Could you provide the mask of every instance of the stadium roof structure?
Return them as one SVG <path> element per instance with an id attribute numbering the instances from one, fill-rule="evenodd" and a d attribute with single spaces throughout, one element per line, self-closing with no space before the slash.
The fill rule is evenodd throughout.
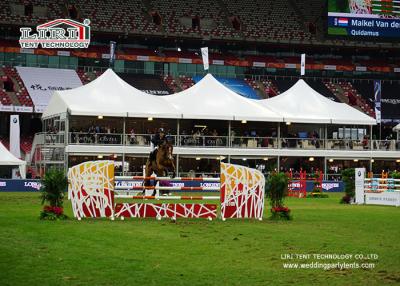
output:
<path id="1" fill-rule="evenodd" d="M 182 114 L 182 118 L 191 119 L 205 119 L 228 120 L 243 120 L 254 121 L 277 122 L 283 122 L 283 116 L 278 113 L 271 110 L 267 107 L 263 107 L 251 100 L 247 99 L 231 90 L 221 83 L 210 74 L 206 74 L 198 83 L 187 89 L 181 92 L 162 97 L 174 106 Z"/>
<path id="2" fill-rule="evenodd" d="M 302 123 L 315 123 L 338 124 L 372 125 L 376 125 L 376 120 L 360 111 L 344 103 L 338 103 L 331 100 L 320 94 L 308 85 L 304 80 L 301 79 L 289 89 L 283 93 L 272 98 L 255 101 L 261 105 L 269 108 L 277 113 L 282 114 L 285 122 Z"/>
<path id="3" fill-rule="evenodd" d="M 6 147 L 0 142 L 0 166 L 5 166 L 3 165 L 10 166 L 19 166 L 19 169 L 21 177 L 24 178 L 26 177 L 26 162 L 15 157 L 12 153 L 8 151 Z"/>
<path id="4" fill-rule="evenodd" d="M 145 93 L 133 87 L 120 78 L 110 68 L 95 80 L 83 86 L 68 90 L 54 92 L 48 106 L 41 117 L 46 118 L 59 114 L 68 112 L 72 115 L 105 116 L 124 117 L 137 117 L 176 118 L 181 118 L 179 112 L 170 104 L 161 97 Z"/>

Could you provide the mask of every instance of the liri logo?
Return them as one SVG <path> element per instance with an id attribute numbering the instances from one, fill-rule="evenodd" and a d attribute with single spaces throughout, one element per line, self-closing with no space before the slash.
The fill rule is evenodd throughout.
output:
<path id="1" fill-rule="evenodd" d="M 87 48 L 90 43 L 90 19 L 85 19 L 82 23 L 68 19 L 58 19 L 36 26 L 37 33 L 31 35 L 32 29 L 28 27 L 20 28 L 21 35 L 19 41 L 21 48 L 28 48 L 33 49 L 38 47 L 39 43 L 42 48 Z"/>

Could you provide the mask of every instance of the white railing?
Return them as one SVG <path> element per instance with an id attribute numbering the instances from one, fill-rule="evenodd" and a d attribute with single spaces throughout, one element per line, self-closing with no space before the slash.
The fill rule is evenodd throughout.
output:
<path id="1" fill-rule="evenodd" d="M 234 136 L 230 136 L 192 135 L 177 135 L 167 135 L 168 139 L 175 146 L 188 147 L 225 148 L 236 148 L 251 149 L 255 148 L 290 149 L 314 149 L 337 150 L 347 150 L 362 151 L 367 150 L 371 151 L 371 141 L 367 140 L 337 139 L 303 138 L 283 137 L 279 139 L 275 137 Z M 150 142 L 154 134 L 128 134 L 114 133 L 99 133 L 77 132 L 69 132 L 69 144 L 106 145 L 146 146 L 150 146 Z M 400 140 L 372 140 L 372 150 L 387 151 L 400 151 Z M 53 144 L 62 143 L 64 139 L 63 134 L 46 134 L 40 133 L 44 138 L 46 144 Z"/>

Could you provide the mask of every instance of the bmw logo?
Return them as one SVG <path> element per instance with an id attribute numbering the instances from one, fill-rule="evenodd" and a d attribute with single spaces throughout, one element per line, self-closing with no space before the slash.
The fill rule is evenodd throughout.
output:
<path id="1" fill-rule="evenodd" d="M 13 121 L 13 123 L 17 123 L 18 122 L 17 118 L 14 118 Z"/>

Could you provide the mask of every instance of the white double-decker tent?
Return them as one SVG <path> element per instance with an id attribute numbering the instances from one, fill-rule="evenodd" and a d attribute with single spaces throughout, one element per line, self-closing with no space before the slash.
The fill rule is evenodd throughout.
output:
<path id="1" fill-rule="evenodd" d="M 76 116 L 120 117 L 122 122 L 129 118 L 145 118 L 176 119 L 179 133 L 179 121 L 192 119 L 217 120 L 228 122 L 227 126 L 229 136 L 231 122 L 235 121 L 250 122 L 273 122 L 277 124 L 279 138 L 280 123 L 320 124 L 325 126 L 325 137 L 327 125 L 362 125 L 371 127 L 376 124 L 376 120 L 360 111 L 346 104 L 332 101 L 311 88 L 305 81 L 299 80 L 295 85 L 285 92 L 272 98 L 261 100 L 248 99 L 236 93 L 222 84 L 209 73 L 201 81 L 184 91 L 164 96 L 156 96 L 145 93 L 128 84 L 110 69 L 99 77 L 86 85 L 74 89 L 62 91 L 55 91 L 42 117 L 43 119 L 60 118 L 66 118 L 66 130 L 69 129 L 68 118 Z M 373 158 L 372 152 L 379 152 L 378 157 L 390 158 L 399 152 L 393 151 L 380 151 L 317 149 L 251 148 L 202 148 L 194 146 L 189 148 L 177 146 L 173 152 L 187 156 L 195 155 L 208 156 L 246 156 L 265 157 L 296 156 L 307 157 L 312 156 L 330 158 Z M 67 153 L 81 154 L 89 154 L 104 153 L 113 154 L 120 153 L 145 154 L 149 152 L 149 146 L 95 146 L 74 144 L 65 149 Z"/>
<path id="2" fill-rule="evenodd" d="M 272 98 L 261 100 L 253 100 L 245 98 L 226 87 L 209 73 L 203 79 L 193 86 L 181 92 L 165 96 L 156 96 L 145 93 L 135 88 L 124 81 L 109 68 L 105 73 L 92 82 L 83 86 L 74 89 L 54 92 L 49 104 L 42 117 L 47 118 L 67 112 L 71 115 L 127 117 L 186 119 L 197 119 L 278 122 L 305 123 L 334 124 L 375 125 L 377 120 L 346 104 L 334 102 L 315 91 L 303 80 L 299 80 L 295 85 L 285 92 Z"/>

